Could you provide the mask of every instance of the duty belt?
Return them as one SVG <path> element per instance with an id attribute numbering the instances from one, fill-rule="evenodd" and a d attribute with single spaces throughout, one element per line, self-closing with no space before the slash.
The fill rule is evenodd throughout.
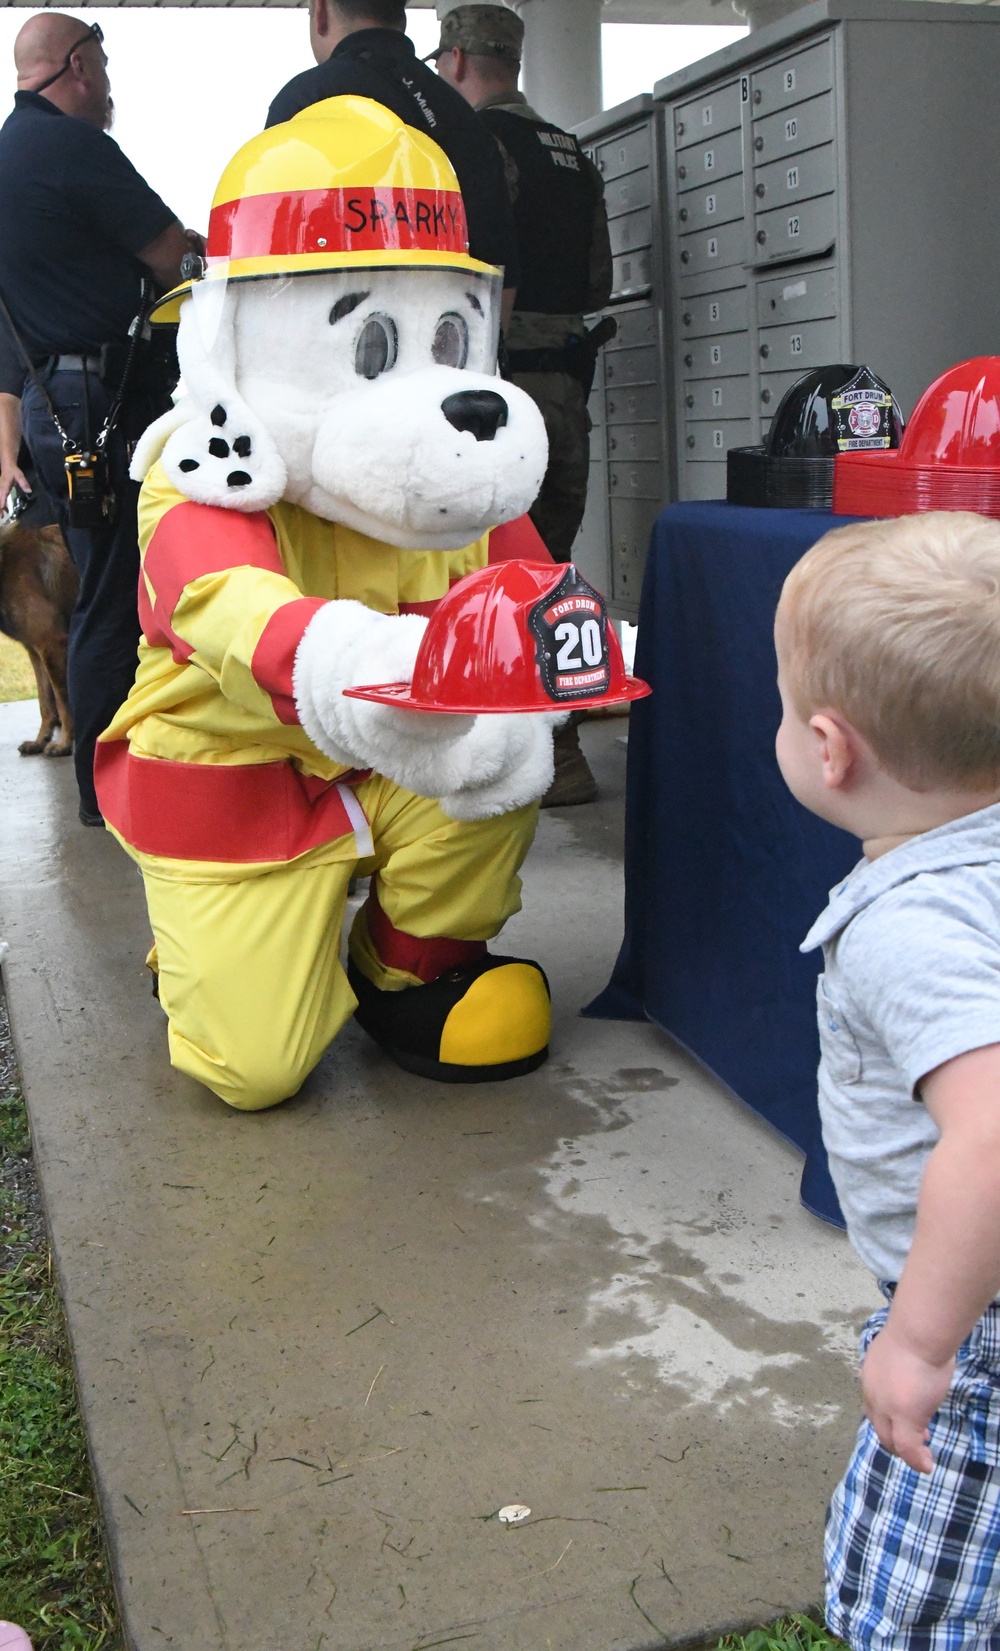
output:
<path id="1" fill-rule="evenodd" d="M 513 373 L 567 373 L 577 377 L 580 355 L 580 347 L 578 343 L 576 347 L 521 349 L 508 350 L 508 364 Z"/>
<path id="2" fill-rule="evenodd" d="M 618 328 L 615 317 L 607 316 L 583 334 L 571 333 L 564 346 L 554 348 L 514 349 L 508 350 L 508 366 L 511 373 L 563 373 L 577 379 L 588 395 L 593 382 L 597 355 L 601 346 L 616 336 Z"/>
<path id="3" fill-rule="evenodd" d="M 99 355 L 61 354 L 47 357 L 40 365 L 50 374 L 62 371 L 84 371 L 96 376 L 100 375 L 102 363 Z"/>

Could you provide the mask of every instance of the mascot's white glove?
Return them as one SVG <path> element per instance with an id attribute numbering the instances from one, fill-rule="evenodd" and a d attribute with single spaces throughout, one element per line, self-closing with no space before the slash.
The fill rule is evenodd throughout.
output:
<path id="1" fill-rule="evenodd" d="M 540 798 L 551 783 L 553 771 L 552 731 L 564 718 L 557 714 L 469 716 L 398 709 L 342 696 L 346 687 L 411 680 L 417 653 L 428 621 L 420 615 L 381 616 L 355 601 L 335 600 L 319 609 L 304 633 L 296 654 L 293 677 L 295 700 L 301 724 L 318 748 L 337 762 L 374 770 L 419 795 L 439 799 L 443 810 L 454 819 L 471 820 L 507 813 Z"/>

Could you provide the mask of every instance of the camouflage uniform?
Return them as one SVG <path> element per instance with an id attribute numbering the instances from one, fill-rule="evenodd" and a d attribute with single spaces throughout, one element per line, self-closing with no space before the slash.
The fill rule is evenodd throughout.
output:
<path id="1" fill-rule="evenodd" d="M 538 499 L 529 514 L 555 560 L 568 561 L 584 514 L 589 472 L 589 436 L 591 425 L 587 410 L 585 389 L 578 378 L 565 371 L 514 371 L 510 374 L 514 382 L 531 396 L 543 414 L 550 448 L 549 464 Z M 515 309 L 506 342 L 509 352 L 564 349 L 571 337 L 582 337 L 585 331 L 584 314 L 556 315 Z M 612 259 L 602 179 L 595 168 L 591 168 L 599 190 L 593 225 L 588 276 L 588 314 L 606 306 L 612 287 Z M 536 122 L 541 120 L 519 91 L 492 98 L 483 108 L 498 108 Z M 504 152 L 511 197 L 516 201 L 519 182 L 517 166 L 508 152 Z"/>
<path id="2" fill-rule="evenodd" d="M 523 21 L 506 5 L 465 4 L 454 9 L 442 19 L 440 43 L 432 57 L 455 51 L 503 60 L 516 66 L 510 87 L 474 104 L 502 150 L 515 217 L 521 275 L 518 296 L 526 307 L 515 308 L 506 339 L 512 380 L 535 401 L 544 418 L 551 453 L 541 492 L 529 514 L 555 560 L 569 561 L 585 509 L 589 470 L 588 387 L 575 367 L 586 370 L 586 347 L 577 354 L 573 341 L 584 342 L 586 316 L 602 309 L 610 298 L 614 274 L 602 178 L 574 138 L 536 113 L 515 86 L 524 33 Z M 579 744 L 576 715 L 554 736 L 555 779 L 541 807 L 562 806 L 593 801 L 598 789 Z"/>

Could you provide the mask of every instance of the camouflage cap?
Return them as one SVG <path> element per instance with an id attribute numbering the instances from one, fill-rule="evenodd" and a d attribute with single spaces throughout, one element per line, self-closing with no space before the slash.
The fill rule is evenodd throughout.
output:
<path id="1" fill-rule="evenodd" d="M 441 21 L 441 37 L 438 45 L 428 58 L 435 59 L 444 52 L 457 48 L 473 54 L 500 57 L 517 63 L 521 61 L 525 26 L 517 13 L 505 5 L 473 3 L 456 6 Z"/>

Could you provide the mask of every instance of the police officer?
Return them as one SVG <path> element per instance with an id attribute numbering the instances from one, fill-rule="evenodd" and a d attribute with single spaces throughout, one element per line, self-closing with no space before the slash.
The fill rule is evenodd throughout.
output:
<path id="1" fill-rule="evenodd" d="M 406 36 L 405 0 L 309 0 L 310 39 L 317 66 L 294 77 L 276 96 L 268 112 L 267 127 L 286 121 L 319 100 L 342 95 L 364 96 L 389 108 L 407 124 L 431 137 L 446 152 L 458 178 L 466 211 L 471 256 L 505 269 L 505 323 L 509 316 L 518 279 L 517 242 L 502 163 L 495 146 L 464 100 L 416 58 L 412 41 Z"/>
<path id="2" fill-rule="evenodd" d="M 586 406 L 594 364 L 593 345 L 588 345 L 584 317 L 606 305 L 612 289 L 612 259 L 602 179 L 575 138 L 534 112 L 518 87 L 524 32 L 521 17 L 504 5 L 467 4 L 445 15 L 435 56 L 439 75 L 466 98 L 502 147 L 513 200 L 521 275 L 507 339 L 511 377 L 533 397 L 544 417 L 550 445 L 549 465 L 531 517 L 555 560 L 568 561 L 584 514 L 589 468 L 589 421 Z M 556 737 L 556 778 L 544 805 L 560 806 L 593 800 L 596 788 L 572 723 Z"/>
<path id="3" fill-rule="evenodd" d="M 18 79 L 14 110 L 0 130 L 0 297 L 8 314 L 0 314 L 0 492 L 5 496 L 15 475 L 20 421 L 44 490 L 56 501 L 67 543 L 80 577 L 80 594 L 70 629 L 68 687 L 76 728 L 75 759 L 82 823 L 102 825 L 93 782 L 94 742 L 128 693 L 136 671 L 138 551 L 136 515 L 138 487 L 127 478 L 130 449 L 144 427 L 170 403 L 165 383 L 142 340 L 137 340 L 126 377 L 130 327 L 139 310 L 144 277 L 166 289 L 179 281 L 181 260 L 198 242 L 139 175 L 107 133 L 113 109 L 100 27 L 57 12 L 40 12 L 24 23 L 13 48 Z M 103 461 L 95 472 L 91 513 L 84 523 L 82 496 L 89 490 L 85 463 L 72 470 L 81 484 L 71 513 L 66 458 L 86 454 L 102 446 Z M 102 433 L 121 390 L 122 406 L 113 427 Z"/>

